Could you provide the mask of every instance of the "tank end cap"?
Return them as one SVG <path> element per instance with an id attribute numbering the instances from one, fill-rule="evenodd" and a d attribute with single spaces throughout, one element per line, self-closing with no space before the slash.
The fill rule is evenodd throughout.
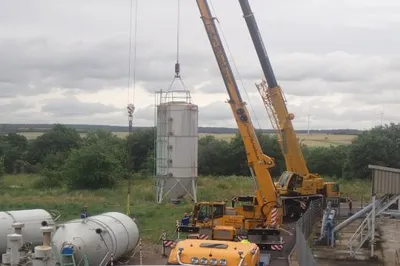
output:
<path id="1" fill-rule="evenodd" d="M 102 234 L 103 230 L 100 228 L 98 228 L 95 230 L 96 234 Z"/>
<path id="2" fill-rule="evenodd" d="M 54 227 L 46 226 L 42 227 L 39 229 L 43 232 L 41 233 L 50 233 L 54 231 Z"/>
<path id="3" fill-rule="evenodd" d="M 15 230 L 15 228 L 19 229 L 24 227 L 26 225 L 24 223 L 16 222 L 12 224 L 12 228 L 14 228 Z"/>

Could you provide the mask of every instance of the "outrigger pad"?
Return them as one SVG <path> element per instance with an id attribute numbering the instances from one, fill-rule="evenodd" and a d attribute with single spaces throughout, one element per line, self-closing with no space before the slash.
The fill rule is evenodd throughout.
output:
<path id="1" fill-rule="evenodd" d="M 199 227 L 195 226 L 180 226 L 176 229 L 179 229 L 179 232 L 186 233 L 198 233 L 200 229 Z"/>
<path id="2" fill-rule="evenodd" d="M 279 229 L 263 228 L 253 228 L 248 230 L 248 235 L 278 235 L 280 234 L 280 230 Z"/>

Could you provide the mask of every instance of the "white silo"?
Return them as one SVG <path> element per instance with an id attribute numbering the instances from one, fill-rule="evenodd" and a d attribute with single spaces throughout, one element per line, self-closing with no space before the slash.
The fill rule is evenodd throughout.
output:
<path id="1" fill-rule="evenodd" d="M 189 195 L 194 202 L 198 202 L 196 194 L 197 190 L 198 150 L 198 106 L 191 102 L 190 92 L 185 90 L 164 91 L 156 92 L 156 129 L 157 133 L 156 138 L 156 160 L 155 173 L 157 184 L 157 202 L 160 203 L 167 199 L 175 203 L 179 203 L 185 195 Z"/>

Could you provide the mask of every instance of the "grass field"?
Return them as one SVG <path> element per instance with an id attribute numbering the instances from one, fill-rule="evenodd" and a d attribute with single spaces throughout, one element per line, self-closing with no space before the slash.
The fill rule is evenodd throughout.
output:
<path id="1" fill-rule="evenodd" d="M 334 146 L 344 144 L 344 145 L 351 144 L 351 141 L 357 136 L 353 135 L 345 135 L 323 134 L 309 134 L 311 135 L 303 134 L 297 134 L 300 141 L 308 146 L 323 146 L 328 147 L 333 144 Z M 200 133 L 199 136 L 200 138 L 208 135 L 212 135 L 219 139 L 230 140 L 235 134 L 212 134 Z M 24 133 L 19 133 L 27 137 L 27 139 L 34 139 L 43 134 L 39 132 L 28 132 Z M 116 135 L 122 138 L 127 136 L 128 132 L 112 132 Z M 82 137 L 86 133 L 81 133 Z"/>
<path id="2" fill-rule="evenodd" d="M 32 184 L 39 177 L 35 175 L 9 175 L 2 178 L 0 185 L 0 210 L 7 210 L 41 208 L 62 212 L 61 220 L 78 219 L 83 205 L 87 202 L 89 206 L 89 216 L 109 211 L 126 212 L 126 201 L 127 183 L 122 183 L 115 189 L 106 189 L 94 191 L 69 191 L 65 189 L 33 189 Z M 143 240 L 156 242 L 163 229 L 172 234 L 174 230 L 175 220 L 180 219 L 183 213 L 191 211 L 191 204 L 187 202 L 180 205 L 174 205 L 170 203 L 156 204 L 152 178 L 133 181 L 132 189 L 131 210 L 137 220 Z M 200 177 L 198 183 L 198 199 L 205 200 L 220 200 L 229 199 L 233 196 L 243 194 L 252 194 L 252 183 L 249 178 L 241 177 Z M 339 181 L 342 193 L 350 196 L 355 200 L 368 194 L 369 182 L 354 181 L 350 182 Z"/>

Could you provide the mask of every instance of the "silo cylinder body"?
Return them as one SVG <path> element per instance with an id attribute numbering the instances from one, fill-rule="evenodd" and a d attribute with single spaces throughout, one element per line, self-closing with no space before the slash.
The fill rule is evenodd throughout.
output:
<path id="1" fill-rule="evenodd" d="M 43 237 L 40 229 L 42 226 L 42 222 L 46 222 L 50 225 L 55 224 L 54 220 L 50 213 L 45 210 L 41 209 L 33 209 L 31 210 L 20 210 L 12 211 L 0 212 L 0 254 L 6 253 L 7 245 L 7 235 L 14 233 L 15 228 L 12 228 L 12 224 L 17 222 L 25 224 L 22 230 L 23 242 L 32 242 L 33 245 L 41 245 Z"/>
<path id="2" fill-rule="evenodd" d="M 125 254 L 133 251 L 138 244 L 139 240 L 139 231 L 135 222 L 127 215 L 117 212 L 110 212 L 90 217 L 86 219 L 76 219 L 63 224 L 57 229 L 52 239 L 53 243 L 60 252 L 65 245 L 73 245 L 75 249 L 75 257 L 79 260 L 82 253 L 86 253 L 90 266 L 97 266 L 106 265 L 109 261 L 112 253 L 116 260 Z"/>

